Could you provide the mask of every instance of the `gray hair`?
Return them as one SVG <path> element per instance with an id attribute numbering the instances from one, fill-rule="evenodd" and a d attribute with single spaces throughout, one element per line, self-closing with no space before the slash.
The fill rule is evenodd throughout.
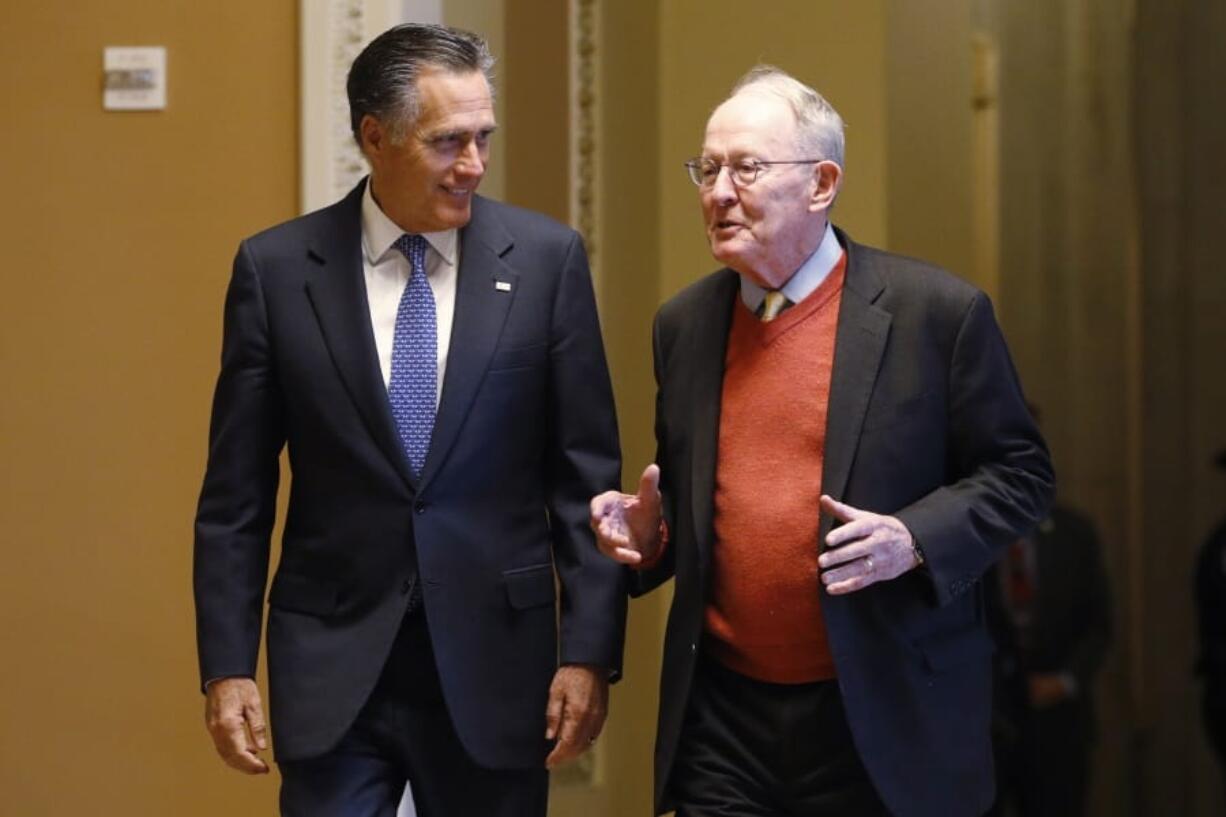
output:
<path id="1" fill-rule="evenodd" d="M 469 32 L 440 25 L 410 23 L 392 27 L 371 41 L 355 59 L 347 78 L 351 125 L 355 141 L 362 147 L 360 127 L 364 117 L 369 114 L 382 122 L 390 124 L 393 141 L 400 142 L 421 110 L 416 83 L 422 74 L 434 68 L 452 73 L 482 72 L 493 94 L 492 71 L 494 60 L 484 39 Z"/>
<path id="2" fill-rule="evenodd" d="M 832 105 L 818 92 L 775 66 L 762 64 L 754 67 L 741 77 L 734 86 L 729 98 L 749 90 L 769 92 L 783 99 L 792 109 L 798 129 L 798 149 L 813 154 L 805 158 L 818 158 L 832 161 L 844 167 L 844 122 Z"/>

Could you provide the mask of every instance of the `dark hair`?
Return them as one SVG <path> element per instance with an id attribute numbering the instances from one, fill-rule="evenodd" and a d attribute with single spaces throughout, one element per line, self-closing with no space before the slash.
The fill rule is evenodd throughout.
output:
<path id="1" fill-rule="evenodd" d="M 402 139 L 408 126 L 418 114 L 417 80 L 424 71 L 433 68 L 455 73 L 482 72 L 493 91 L 491 70 L 494 62 L 485 39 L 469 32 L 435 24 L 408 23 L 391 28 L 372 40 L 355 59 L 348 74 L 347 86 L 352 132 L 360 148 L 362 144 L 360 128 L 364 116 L 371 115 L 382 122 L 390 123 L 394 138 Z"/>

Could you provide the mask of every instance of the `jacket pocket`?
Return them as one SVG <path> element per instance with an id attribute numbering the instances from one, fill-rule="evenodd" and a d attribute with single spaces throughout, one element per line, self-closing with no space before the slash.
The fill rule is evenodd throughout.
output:
<path id="1" fill-rule="evenodd" d="M 917 639 L 916 644 L 922 654 L 926 667 L 933 672 L 940 672 L 975 659 L 987 658 L 994 650 L 994 646 L 986 632 L 981 626 L 931 635 Z"/>
<path id="2" fill-rule="evenodd" d="M 508 600 L 512 608 L 521 610 L 553 604 L 556 597 L 553 568 L 551 563 L 507 570 L 502 573 L 506 585 Z"/>
<path id="3" fill-rule="evenodd" d="M 334 583 L 292 573 L 278 572 L 274 579 L 268 600 L 270 606 L 278 609 L 320 616 L 331 615 L 336 609 L 340 591 Z"/>
<path id="4" fill-rule="evenodd" d="M 544 363 L 547 348 L 547 344 L 536 344 L 527 346 L 499 349 L 492 358 L 489 369 L 491 371 L 502 371 L 536 366 Z"/>

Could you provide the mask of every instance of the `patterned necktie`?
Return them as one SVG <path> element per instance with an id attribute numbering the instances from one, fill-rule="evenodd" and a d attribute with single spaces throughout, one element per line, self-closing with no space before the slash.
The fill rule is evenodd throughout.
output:
<path id="1" fill-rule="evenodd" d="M 759 317 L 762 322 L 767 323 L 773 321 L 786 307 L 792 304 L 780 290 L 768 290 L 759 311 Z"/>
<path id="2" fill-rule="evenodd" d="M 437 377 L 437 329 L 435 300 L 425 274 L 427 241 L 421 236 L 404 234 L 393 245 L 409 260 L 411 272 L 399 304 L 395 325 L 388 395 L 398 432 L 414 476 L 420 476 L 429 447 L 436 411 Z"/>

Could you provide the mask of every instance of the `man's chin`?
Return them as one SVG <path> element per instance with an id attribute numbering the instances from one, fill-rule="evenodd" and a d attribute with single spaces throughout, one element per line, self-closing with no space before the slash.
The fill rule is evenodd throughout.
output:
<path id="1" fill-rule="evenodd" d="M 471 220 L 471 197 L 467 197 L 463 202 L 448 202 L 436 211 L 437 222 L 441 225 L 432 231 L 463 228 Z"/>
<path id="2" fill-rule="evenodd" d="M 742 257 L 737 252 L 725 242 L 718 241 L 713 239 L 710 243 L 710 248 L 713 258 L 723 265 L 736 270 Z"/>

